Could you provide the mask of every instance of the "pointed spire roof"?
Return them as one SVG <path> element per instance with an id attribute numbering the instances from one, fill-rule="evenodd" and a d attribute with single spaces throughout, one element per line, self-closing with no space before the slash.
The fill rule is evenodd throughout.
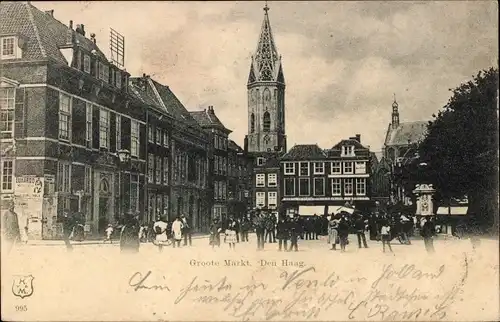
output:
<path id="1" fill-rule="evenodd" d="M 276 81 L 280 71 L 282 75 L 281 66 L 281 58 L 279 55 L 274 41 L 268 14 L 269 8 L 266 3 L 264 10 L 265 12 L 260 35 L 256 51 L 252 60 L 252 64 L 249 79 L 249 83 L 253 72 L 256 81 Z M 281 74 L 281 78 L 284 79 L 284 78 Z"/>

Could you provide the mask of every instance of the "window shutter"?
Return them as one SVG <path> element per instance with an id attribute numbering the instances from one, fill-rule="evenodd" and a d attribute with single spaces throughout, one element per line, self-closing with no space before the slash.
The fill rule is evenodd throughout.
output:
<path id="1" fill-rule="evenodd" d="M 131 122 L 130 118 L 126 117 L 122 117 L 122 129 L 121 127 L 122 135 L 122 149 L 125 149 L 131 151 L 131 136 L 130 138 L 131 132 Z"/>
<path id="2" fill-rule="evenodd" d="M 86 146 L 86 105 L 84 101 L 79 99 L 73 98 L 72 121 L 72 142 L 76 144 Z"/>
<path id="3" fill-rule="evenodd" d="M 19 88 L 15 90 L 15 94 L 14 127 L 14 138 L 22 138 L 26 137 L 27 133 L 26 132 L 27 128 L 25 125 L 25 109 L 26 93 L 25 88 Z"/>
<path id="4" fill-rule="evenodd" d="M 111 152 L 116 151 L 116 114 L 112 112 L 110 112 L 110 134 L 109 132 L 110 138 L 110 150 Z"/>
<path id="5" fill-rule="evenodd" d="M 93 106 L 92 128 L 93 130 L 92 143 L 92 147 L 96 149 L 99 149 L 99 139 L 100 133 L 99 128 L 100 130 L 99 121 L 99 116 L 100 118 L 99 111 L 99 107 Z"/>

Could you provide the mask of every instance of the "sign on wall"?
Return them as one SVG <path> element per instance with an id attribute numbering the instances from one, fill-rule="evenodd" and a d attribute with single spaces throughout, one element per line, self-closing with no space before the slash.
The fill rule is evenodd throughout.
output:
<path id="1" fill-rule="evenodd" d="M 42 177 L 28 175 L 26 176 L 19 176 L 15 178 L 14 199 L 16 211 L 18 215 L 18 219 L 21 232 L 22 239 L 41 239 L 42 229 L 42 215 L 43 205 L 44 183 L 44 178 Z M 25 229 L 27 226 L 27 232 Z"/>

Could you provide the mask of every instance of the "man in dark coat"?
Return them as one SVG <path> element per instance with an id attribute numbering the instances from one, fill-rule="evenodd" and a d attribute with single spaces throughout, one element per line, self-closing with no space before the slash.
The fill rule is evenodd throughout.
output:
<path id="1" fill-rule="evenodd" d="M 265 218 L 263 214 L 257 214 L 254 219 L 254 225 L 257 237 L 258 247 L 257 249 L 260 250 L 264 249 L 265 225 Z"/>
<path id="2" fill-rule="evenodd" d="M 425 247 L 428 253 L 434 253 L 433 238 L 436 235 L 434 222 L 432 217 L 431 217 L 427 220 L 426 220 L 421 230 L 421 236 L 423 237 L 424 241 Z"/>
<path id="3" fill-rule="evenodd" d="M 189 221 L 184 214 L 181 217 L 181 221 L 183 225 L 182 232 L 183 238 L 184 236 L 184 244 L 182 245 L 187 246 L 188 244 L 188 239 L 189 241 L 189 246 L 192 246 L 192 230 Z"/>
<path id="4" fill-rule="evenodd" d="M 73 230 L 73 228 L 75 224 L 74 217 L 71 213 L 69 209 L 65 209 L 62 214 L 62 215 L 59 220 L 62 224 L 63 228 L 63 240 L 65 244 L 67 251 L 69 252 L 73 250 L 73 248 L 70 241 L 70 237 Z"/>
<path id="5" fill-rule="evenodd" d="M 298 237 L 300 236 L 301 232 L 301 227 L 299 223 L 298 217 L 294 217 L 289 223 L 289 230 L 291 243 L 290 247 L 287 251 L 292 251 L 292 249 L 297 252 L 298 250 Z"/>
<path id="6" fill-rule="evenodd" d="M 278 221 L 277 226 L 277 237 L 279 241 L 279 251 L 282 251 L 282 246 L 284 247 L 284 251 L 287 251 L 287 241 L 289 237 L 289 226 L 287 218 L 283 217 Z"/>
<path id="7" fill-rule="evenodd" d="M 5 251 L 9 254 L 16 242 L 20 240 L 20 232 L 17 213 L 13 210 L 15 210 L 14 202 L 10 200 L 8 205 L 8 209 L 2 217 L 1 229 L 2 231 L 2 236 L 4 239 L 2 245 L 5 244 Z"/>
<path id="8" fill-rule="evenodd" d="M 248 242 L 248 233 L 250 229 L 251 224 L 249 220 L 246 216 L 244 216 L 241 221 L 240 230 L 241 228 L 241 241 L 244 242 Z"/>
<path id="9" fill-rule="evenodd" d="M 357 236 L 359 248 L 362 248 L 362 242 L 364 248 L 368 248 L 365 233 L 365 223 L 363 219 L 362 215 L 358 215 L 356 219 L 354 224 Z"/>
<path id="10" fill-rule="evenodd" d="M 139 251 L 140 244 L 139 237 L 140 224 L 137 218 L 131 213 L 126 213 L 124 220 L 124 225 L 121 232 L 120 241 L 120 248 L 121 252 L 136 253 Z"/>

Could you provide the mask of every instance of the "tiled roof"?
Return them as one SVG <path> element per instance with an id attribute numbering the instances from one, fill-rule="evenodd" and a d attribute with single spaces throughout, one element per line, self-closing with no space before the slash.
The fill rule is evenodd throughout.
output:
<path id="1" fill-rule="evenodd" d="M 389 124 L 389 129 L 386 137 L 385 144 L 386 146 L 399 145 L 406 145 L 418 142 L 424 138 L 426 134 L 428 121 L 416 121 L 412 122 L 408 122 L 400 123 L 398 127 L 394 129 Z"/>
<path id="2" fill-rule="evenodd" d="M 345 139 L 343 140 L 342 140 L 338 143 L 334 145 L 331 149 L 332 150 L 339 150 L 340 152 L 341 147 L 345 145 L 352 145 L 356 148 L 354 149 L 368 149 L 355 139 Z"/>
<path id="3" fill-rule="evenodd" d="M 107 61 L 106 57 L 93 41 L 74 31 L 56 19 L 51 15 L 40 10 L 32 5 L 28 2 L 0 2 L 0 15 L 2 23 L 0 25 L 0 34 L 17 34 L 26 40 L 26 49 L 23 53 L 23 60 L 36 60 L 50 58 L 65 64 L 68 63 L 62 54 L 59 49 L 63 46 L 67 45 L 70 38 L 71 33 L 73 33 L 77 44 L 89 52 L 95 50 L 96 55 L 101 59 Z"/>
<path id="4" fill-rule="evenodd" d="M 310 145 L 296 145 L 289 150 L 281 159 L 284 160 L 311 160 L 324 159 L 328 157 L 321 148 L 316 144 L 312 144 Z"/>
<path id="5" fill-rule="evenodd" d="M 202 129 L 196 120 L 192 116 L 178 99 L 168 86 L 163 85 L 154 80 L 151 79 L 153 85 L 163 102 L 168 112 L 176 119 L 182 122 L 186 123 L 202 130 Z"/>
<path id="6" fill-rule="evenodd" d="M 224 125 L 216 115 L 213 109 L 213 107 L 209 107 L 208 111 L 207 109 L 206 109 L 202 111 L 191 111 L 189 112 L 193 118 L 197 121 L 200 126 L 205 127 L 217 127 L 229 132 L 232 132 L 224 126 Z"/>
<path id="7" fill-rule="evenodd" d="M 147 87 L 142 87 L 140 84 L 141 80 L 142 82 L 142 77 L 132 77 L 134 78 L 130 78 L 129 87 L 130 90 L 129 93 L 145 104 L 161 109 L 161 104 L 156 97 L 147 91 Z M 148 86 L 150 85 L 145 84 Z"/>
<path id="8" fill-rule="evenodd" d="M 232 140 L 229 140 L 228 145 L 228 149 L 230 149 L 238 151 L 243 151 L 243 149 Z"/>

